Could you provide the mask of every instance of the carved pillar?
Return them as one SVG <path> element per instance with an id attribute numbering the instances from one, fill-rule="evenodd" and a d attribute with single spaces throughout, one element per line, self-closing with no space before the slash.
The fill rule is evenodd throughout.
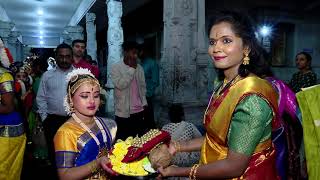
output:
<path id="1" fill-rule="evenodd" d="M 64 37 L 64 42 L 70 45 L 71 45 L 72 41 L 76 39 L 82 39 L 83 41 L 84 37 L 83 32 L 83 27 L 82 27 L 79 25 L 75 26 L 69 26 L 65 27 L 65 31 L 62 35 L 63 39 Z"/>
<path id="2" fill-rule="evenodd" d="M 197 37 L 198 49 L 207 51 L 208 47 L 208 40 L 205 25 L 206 20 L 205 15 L 205 0 L 201 0 L 197 2 L 198 4 L 198 23 L 197 28 L 198 28 L 197 33 L 198 39 Z"/>
<path id="3" fill-rule="evenodd" d="M 164 0 L 164 39 L 163 46 L 164 46 L 160 69 L 162 82 L 162 95 L 161 99 L 163 108 L 160 114 L 160 120 L 159 125 L 162 125 L 168 122 L 167 111 L 167 104 L 180 103 L 183 105 L 185 114 L 185 120 L 200 124 L 199 118 L 201 119 L 203 110 L 206 102 L 203 100 L 207 98 L 207 69 L 208 59 L 204 50 L 204 45 L 200 41 L 204 41 L 204 12 L 204 1 L 192 0 Z"/>
<path id="4" fill-rule="evenodd" d="M 23 57 L 23 53 L 22 48 L 23 46 L 21 42 L 19 40 L 17 43 L 17 52 L 16 50 L 17 54 L 17 61 L 23 61 L 24 60 Z"/>
<path id="5" fill-rule="evenodd" d="M 118 0 L 107 0 L 106 2 L 107 6 L 108 22 L 108 30 L 107 34 L 108 50 L 107 71 L 107 82 L 106 87 L 108 91 L 108 96 L 106 108 L 106 112 L 110 115 L 114 115 L 114 101 L 113 92 L 114 86 L 111 79 L 111 69 L 112 65 L 122 60 L 122 46 L 121 48 L 123 41 L 123 30 L 121 26 L 122 8 L 122 2 Z"/>
<path id="6" fill-rule="evenodd" d="M 97 61 L 97 50 L 96 33 L 96 27 L 94 23 L 95 19 L 96 19 L 96 15 L 93 13 L 87 13 L 86 16 L 86 23 L 87 41 L 87 50 L 88 54 L 92 57 L 92 59 Z"/>
<path id="7" fill-rule="evenodd" d="M 14 23 L 10 22 L 1 21 L 0 19 L 0 37 L 1 37 L 3 41 L 5 46 L 7 47 L 8 46 L 8 42 L 9 36 L 13 27 L 14 27 Z"/>
<path id="8" fill-rule="evenodd" d="M 201 1 L 197 1 L 198 5 L 198 15 L 197 20 L 198 18 L 197 33 L 197 54 L 196 58 L 197 66 L 197 79 L 198 77 L 197 86 L 197 96 L 198 96 L 201 103 L 202 104 L 206 104 L 213 88 L 213 82 L 216 76 L 215 70 L 212 63 L 211 59 L 208 54 L 208 35 L 205 26 L 205 20 L 206 22 L 205 13 L 205 0 L 199 0 Z"/>
<path id="9" fill-rule="evenodd" d="M 61 34 L 62 40 L 63 38 L 62 42 L 67 44 L 71 45 L 72 41 L 70 36 L 69 36 L 68 32 L 65 31 Z"/>
<path id="10" fill-rule="evenodd" d="M 20 34 L 18 34 L 20 33 L 16 31 L 12 31 L 9 35 L 8 42 L 8 47 L 11 53 L 14 60 L 15 61 L 21 61 L 21 60 L 17 58 L 17 53 L 18 55 L 17 49 L 18 43 L 18 39 L 17 39 Z"/>
<path id="11" fill-rule="evenodd" d="M 269 54 L 271 50 L 271 41 L 269 36 L 265 36 L 267 37 L 263 37 L 262 40 L 262 45 Z"/>

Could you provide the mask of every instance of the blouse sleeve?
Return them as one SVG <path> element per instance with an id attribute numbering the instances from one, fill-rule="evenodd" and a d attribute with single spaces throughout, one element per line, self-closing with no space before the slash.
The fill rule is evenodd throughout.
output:
<path id="1" fill-rule="evenodd" d="M 73 135 L 65 131 L 57 131 L 57 132 L 54 138 L 55 153 L 56 159 L 56 164 L 57 168 L 70 168 L 74 167 L 76 158 L 78 153 L 77 150 L 76 140 Z"/>
<path id="2" fill-rule="evenodd" d="M 266 100 L 261 97 L 257 95 L 250 95 L 242 100 L 236 108 L 232 118 L 228 136 L 228 143 L 229 149 L 235 152 L 243 154 L 250 156 L 252 155 L 256 147 L 259 143 L 264 141 L 271 137 L 271 122 L 273 117 L 273 113 L 272 109 L 266 101 Z"/>

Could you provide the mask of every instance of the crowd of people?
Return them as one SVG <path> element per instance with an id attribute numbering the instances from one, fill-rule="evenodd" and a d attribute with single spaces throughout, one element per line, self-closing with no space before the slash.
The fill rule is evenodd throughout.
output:
<path id="1" fill-rule="evenodd" d="M 111 67 L 111 79 L 114 85 L 115 119 L 97 116 L 101 102 L 101 86 L 98 78 L 103 76 L 95 62 L 86 53 L 86 42 L 82 40 L 74 40 L 71 46 L 63 43 L 56 47 L 54 61 L 51 65 L 38 57 L 31 57 L 22 62 L 14 62 L 9 51 L 0 39 L 0 56 L 1 60 L 0 75 L 0 146 L 0 179 L 20 179 L 26 146 L 32 145 L 32 156 L 45 160 L 50 167 L 51 179 L 98 179 L 117 178 L 117 173 L 113 171 L 108 154 L 117 139 L 124 139 L 130 136 L 142 135 L 152 128 L 159 128 L 170 133 L 172 139 L 168 146 L 169 152 L 173 155 L 172 166 L 158 168 L 158 179 L 169 177 L 181 177 L 193 179 L 283 179 L 307 179 L 306 167 L 312 177 L 317 174 L 316 163 L 311 163 L 315 147 L 309 140 L 305 141 L 305 156 L 303 145 L 304 124 L 312 121 L 315 115 L 308 113 L 310 108 L 306 102 L 309 87 L 317 84 L 317 77 L 311 67 L 311 55 L 306 52 L 301 52 L 296 55 L 296 63 L 299 70 L 288 84 L 273 75 L 265 52 L 256 39 L 254 26 L 250 18 L 242 13 L 231 11 L 220 11 L 209 25 L 209 38 L 208 53 L 217 71 L 217 81 L 203 116 L 199 117 L 206 132 L 201 133 L 197 127 L 191 123 L 184 121 L 183 104 L 174 104 L 169 109 L 170 124 L 160 127 L 155 123 L 153 104 L 156 89 L 159 85 L 159 67 L 152 57 L 148 46 L 140 46 L 132 42 L 124 42 L 123 47 L 123 59 Z"/>

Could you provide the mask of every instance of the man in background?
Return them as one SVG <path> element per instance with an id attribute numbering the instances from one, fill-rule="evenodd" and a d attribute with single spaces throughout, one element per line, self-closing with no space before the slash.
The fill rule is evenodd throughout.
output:
<path id="1" fill-rule="evenodd" d="M 85 68 L 90 70 L 93 75 L 97 78 L 99 77 L 99 70 L 97 66 L 92 66 L 86 59 L 86 42 L 83 40 L 77 39 L 72 42 L 73 56 L 73 66 L 77 68 Z"/>
<path id="2" fill-rule="evenodd" d="M 118 63 L 114 64 L 111 69 L 111 76 L 114 86 L 115 117 L 118 127 L 117 138 L 124 139 L 130 136 L 143 135 L 146 130 L 146 123 L 144 119 L 144 110 L 147 106 L 146 93 L 146 87 L 144 74 L 143 69 L 137 62 L 137 56 L 138 50 L 136 44 L 132 42 L 128 42 L 123 44 L 124 56 L 123 60 Z"/>
<path id="3" fill-rule="evenodd" d="M 67 85 L 65 79 L 68 73 L 73 70 L 72 61 L 72 49 L 69 45 L 65 44 L 59 44 L 56 49 L 56 58 L 57 67 L 53 69 L 46 71 L 42 76 L 40 82 L 39 88 L 37 94 L 36 100 L 38 107 L 38 112 L 42 120 L 48 148 L 48 154 L 51 164 L 55 167 L 55 154 L 53 142 L 54 135 L 59 128 L 68 118 L 68 117 L 63 104 L 66 95 Z M 57 168 L 53 168 L 55 173 Z"/>
<path id="4" fill-rule="evenodd" d="M 144 44 L 141 48 L 139 53 L 139 57 L 141 61 L 141 65 L 143 68 L 145 77 L 146 85 L 146 96 L 148 105 L 146 109 L 145 110 L 146 125 L 148 129 L 152 129 L 157 127 L 156 126 L 154 119 L 154 115 L 153 102 L 156 88 L 159 86 L 159 68 L 157 63 L 153 57 L 152 58 L 152 53 L 151 46 Z"/>

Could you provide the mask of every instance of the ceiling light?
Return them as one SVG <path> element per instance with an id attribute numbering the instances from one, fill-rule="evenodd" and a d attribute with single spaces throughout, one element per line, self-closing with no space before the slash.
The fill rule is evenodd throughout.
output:
<path id="1" fill-rule="evenodd" d="M 38 15 L 41 16 L 42 16 L 44 12 L 43 11 L 42 9 L 39 9 L 37 12 Z"/>
<path id="2" fill-rule="evenodd" d="M 39 21 L 39 24 L 40 26 L 44 24 L 43 23 L 42 21 Z"/>
<path id="3" fill-rule="evenodd" d="M 43 33 L 42 29 L 40 32 L 41 36 Z"/>
<path id="4" fill-rule="evenodd" d="M 43 36 L 41 36 L 38 38 L 43 39 Z"/>
<path id="5" fill-rule="evenodd" d="M 260 34 L 264 37 L 269 36 L 271 34 L 272 28 L 270 26 L 264 25 L 260 28 Z"/>
<path id="6" fill-rule="evenodd" d="M 41 40 L 40 43 L 42 46 L 44 43 L 44 41 Z"/>

